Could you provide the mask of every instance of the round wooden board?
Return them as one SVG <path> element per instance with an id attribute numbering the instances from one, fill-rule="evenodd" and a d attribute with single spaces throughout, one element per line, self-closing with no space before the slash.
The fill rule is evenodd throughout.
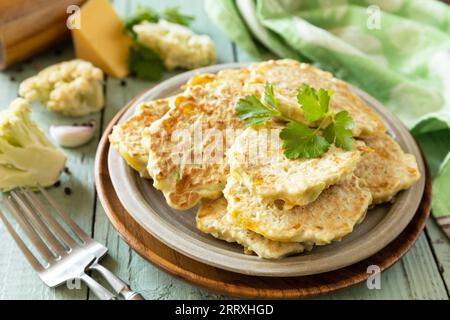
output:
<path id="1" fill-rule="evenodd" d="M 144 258 L 161 269 L 192 284 L 197 285 L 215 292 L 240 297 L 271 299 L 290 298 L 303 298 L 328 293 L 360 283 L 368 279 L 367 267 L 371 265 L 377 265 L 382 271 L 387 269 L 400 259 L 413 245 L 423 230 L 430 211 L 431 199 L 431 178 L 427 167 L 426 176 L 426 184 L 421 204 L 413 219 L 402 233 L 390 244 L 373 256 L 356 264 L 334 271 L 310 276 L 277 278 L 249 276 L 231 272 L 210 266 L 191 259 L 173 250 L 156 239 L 146 231 L 129 215 L 120 202 L 116 194 L 110 179 L 107 158 L 110 145 L 108 139 L 113 126 L 120 118 L 132 103 L 131 101 L 124 109 L 119 112 L 106 129 L 99 144 L 96 159 L 96 168 L 95 173 L 97 193 L 108 218 L 114 228 L 129 246 Z"/>

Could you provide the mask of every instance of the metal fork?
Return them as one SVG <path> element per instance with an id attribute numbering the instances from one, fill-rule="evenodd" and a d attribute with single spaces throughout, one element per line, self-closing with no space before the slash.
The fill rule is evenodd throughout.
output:
<path id="1" fill-rule="evenodd" d="M 131 290 L 127 284 L 107 269 L 99 264 L 99 260 L 106 254 L 108 249 L 88 236 L 52 198 L 44 188 L 38 187 L 41 193 L 49 204 L 58 214 L 64 222 L 80 240 L 80 244 L 68 233 L 64 229 L 48 210 L 41 200 L 29 189 L 13 190 L 4 202 L 7 208 L 17 221 L 44 260 L 48 263 L 48 266 L 42 266 L 13 228 L 0 210 L 0 217 L 29 262 L 38 273 L 42 280 L 48 285 L 52 287 L 71 279 L 79 279 L 85 282 L 96 296 L 102 299 L 108 300 L 115 299 L 115 296 L 86 274 L 85 270 L 95 270 L 100 273 L 115 291 L 127 300 L 145 300 L 141 295 Z"/>

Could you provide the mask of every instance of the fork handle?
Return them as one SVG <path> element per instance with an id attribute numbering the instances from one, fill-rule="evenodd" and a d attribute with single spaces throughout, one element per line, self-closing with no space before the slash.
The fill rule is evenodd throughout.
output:
<path id="1" fill-rule="evenodd" d="M 145 300 L 142 295 L 130 289 L 129 285 L 119 278 L 106 268 L 97 262 L 94 262 L 89 268 L 99 272 L 114 290 L 114 291 L 122 296 L 126 300 Z"/>
<path id="2" fill-rule="evenodd" d="M 100 300 L 116 300 L 116 296 L 114 295 L 109 291 L 88 275 L 84 273 L 80 276 L 80 278 Z"/>

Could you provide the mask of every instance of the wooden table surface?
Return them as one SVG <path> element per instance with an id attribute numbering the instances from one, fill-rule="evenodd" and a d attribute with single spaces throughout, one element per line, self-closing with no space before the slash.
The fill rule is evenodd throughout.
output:
<path id="1" fill-rule="evenodd" d="M 96 138 L 89 144 L 77 149 L 64 149 L 69 158 L 68 165 L 70 172 L 62 175 L 60 188 L 51 188 L 51 192 L 68 211 L 83 229 L 109 248 L 109 256 L 103 260 L 103 264 L 131 284 L 134 289 L 140 292 L 148 299 L 227 299 L 227 298 L 190 285 L 161 271 L 144 260 L 126 245 L 110 225 L 96 196 L 94 181 L 94 159 L 96 149 L 102 130 L 121 107 L 134 96 L 155 84 L 130 78 L 123 81 L 109 77 L 105 82 L 106 106 L 101 113 L 76 120 L 56 115 L 47 111 L 39 105 L 33 105 L 33 117 L 46 131 L 50 124 L 84 122 L 93 119 L 97 121 L 99 127 Z M 409 253 L 400 261 L 391 268 L 381 274 L 381 289 L 369 289 L 365 283 L 328 295 L 320 297 L 320 299 L 450 299 L 450 242 L 440 230 L 431 218 L 424 232 Z M 54 289 L 47 288 L 29 266 L 2 224 L 0 226 L 0 299 L 96 299 L 82 284 L 80 288 L 68 288 L 64 286 Z M 193 14 L 196 18 L 191 27 L 197 32 L 207 34 L 214 40 L 220 63 L 249 60 L 246 56 L 229 41 L 208 19 L 204 11 L 202 0 L 138 1 L 114 0 L 113 3 L 120 15 L 124 16 L 134 11 L 139 2 L 148 3 L 157 10 L 169 5 L 179 5 L 184 13 Z M 0 74 L 0 109 L 6 108 L 11 100 L 15 98 L 20 82 L 45 67 L 74 57 L 72 46 L 68 43 L 35 57 Z M 73 190 L 70 196 L 65 195 L 64 187 L 69 187 Z"/>

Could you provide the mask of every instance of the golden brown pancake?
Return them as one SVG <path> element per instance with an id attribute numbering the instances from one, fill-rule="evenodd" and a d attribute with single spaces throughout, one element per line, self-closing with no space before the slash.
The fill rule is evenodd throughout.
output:
<path id="1" fill-rule="evenodd" d="M 251 230 L 271 240 L 287 242 L 303 242 L 321 245 L 328 244 L 334 240 L 338 240 L 353 231 L 353 226 L 362 221 L 372 198 L 370 192 L 361 185 L 359 177 L 353 176 L 339 184 L 334 185 L 322 192 L 320 196 L 313 202 L 305 206 L 297 206 L 291 209 L 284 209 L 275 204 L 266 204 L 256 197 L 252 197 L 247 188 L 231 176 L 224 191 L 224 195 L 228 202 L 228 208 L 227 217 L 235 224 L 243 228 Z"/>
<path id="2" fill-rule="evenodd" d="M 254 64 L 249 67 L 250 73 L 250 78 L 244 89 L 248 94 L 252 93 L 260 96 L 264 91 L 264 84 L 267 80 L 273 85 L 276 97 L 282 109 L 293 117 L 300 121 L 305 122 L 302 110 L 298 104 L 297 97 L 298 89 L 305 83 L 309 85 L 317 90 L 321 88 L 333 90 L 333 95 L 330 101 L 330 110 L 336 113 L 340 111 L 347 111 L 353 119 L 355 124 L 353 131 L 354 136 L 382 133 L 386 131 L 385 127 L 380 117 L 355 94 L 350 89 L 346 83 L 333 77 L 331 73 L 318 69 L 311 65 L 288 59 L 282 60 L 271 60 L 266 62 Z"/>
<path id="3" fill-rule="evenodd" d="M 256 233 L 233 224 L 226 218 L 227 206 L 227 202 L 224 197 L 214 200 L 206 200 L 202 201 L 201 205 L 196 217 L 197 227 L 200 231 L 210 234 L 216 238 L 230 242 L 236 242 L 244 247 L 245 252 L 249 254 L 254 253 L 262 258 L 269 259 L 278 259 L 290 255 L 302 252 L 305 250 L 310 250 L 313 246 L 294 242 L 280 242 L 267 239 Z"/>
<path id="4" fill-rule="evenodd" d="M 120 154 L 131 167 L 140 173 L 142 177 L 150 178 L 147 170 L 148 156 L 148 151 L 142 144 L 142 132 L 154 122 L 162 117 L 169 109 L 169 99 L 161 99 L 144 103 L 138 106 L 133 116 L 123 123 L 119 125 L 114 126 L 113 130 L 109 138 L 111 144 Z"/>
<path id="5" fill-rule="evenodd" d="M 364 137 L 363 140 L 367 146 L 373 149 L 373 152 L 366 153 L 358 165 L 355 174 L 363 180 L 371 193 L 373 198 L 372 204 L 377 204 L 389 201 L 400 191 L 409 188 L 420 179 L 420 174 L 416 160 L 414 156 L 403 152 L 403 151 L 396 141 L 386 134 Z"/>
<path id="6" fill-rule="evenodd" d="M 353 150 L 347 151 L 333 146 L 324 154 L 320 157 L 309 159 L 289 159 L 285 157 L 279 133 L 282 127 L 277 125 L 270 125 L 258 129 L 248 128 L 238 137 L 228 153 L 228 158 L 230 165 L 230 173 L 240 181 L 249 191 L 253 197 L 257 197 L 269 204 L 275 201 L 283 201 L 284 208 L 288 209 L 298 205 L 305 205 L 317 199 L 322 191 L 351 175 L 361 158 L 360 148 L 364 148 L 364 143 L 355 140 Z"/>
<path id="7" fill-rule="evenodd" d="M 229 145 L 234 142 L 234 137 L 227 137 L 227 132 L 242 128 L 243 124 L 241 120 L 235 116 L 235 105 L 241 96 L 243 85 L 248 76 L 247 69 L 221 71 L 216 75 L 200 75 L 193 78 L 188 84 L 184 92 L 175 98 L 173 107 L 159 120 L 152 124 L 145 133 L 149 155 L 148 171 L 153 178 L 155 187 L 163 192 L 169 205 L 174 208 L 183 210 L 191 208 L 197 204 L 201 198 L 215 199 L 221 196 L 229 169 L 225 154 Z M 195 138 L 203 135 L 203 139 Z"/>

